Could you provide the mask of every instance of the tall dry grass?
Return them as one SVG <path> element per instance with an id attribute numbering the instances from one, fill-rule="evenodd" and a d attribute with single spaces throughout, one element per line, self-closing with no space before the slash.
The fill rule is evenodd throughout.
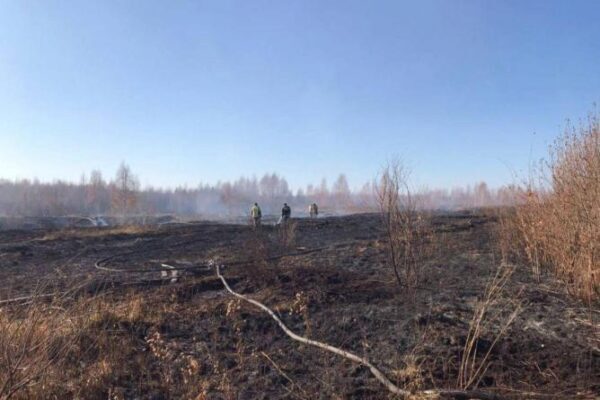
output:
<path id="1" fill-rule="evenodd" d="M 570 128 L 550 146 L 548 158 L 542 162 L 527 184 L 515 190 L 519 203 L 513 213 L 502 220 L 503 228 L 502 240 L 505 256 L 515 256 L 526 259 L 536 276 L 547 270 L 552 272 L 563 282 L 570 293 L 588 302 L 598 299 L 600 289 L 600 124 L 597 116 L 591 116 L 585 126 L 578 129 Z"/>
<path id="2" fill-rule="evenodd" d="M 121 384 L 132 377 L 149 376 L 146 359 L 131 356 L 140 345 L 140 335 L 145 329 L 152 313 L 146 310 L 141 297 L 130 297 L 118 302 L 102 296 L 95 296 L 75 300 L 57 297 L 51 300 L 35 297 L 26 304 L 11 305 L 0 308 L 0 400 L 43 398 L 78 398 L 95 399 L 120 398 L 114 394 Z"/>
<path id="3" fill-rule="evenodd" d="M 50 375 L 49 371 L 51 367 L 63 357 L 67 350 L 69 342 L 51 339 L 50 334 L 60 336 L 63 331 L 68 328 L 61 311 L 47 310 L 38 306 L 33 306 L 21 311 L 17 317 L 9 316 L 4 310 L 0 310 L 0 399 L 13 399 L 21 394 L 34 393 L 36 387 L 44 386 Z M 48 318 L 48 314 L 54 314 L 54 318 Z"/>

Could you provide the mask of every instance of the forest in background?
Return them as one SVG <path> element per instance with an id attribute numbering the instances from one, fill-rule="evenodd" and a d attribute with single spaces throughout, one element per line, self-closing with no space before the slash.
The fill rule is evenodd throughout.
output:
<path id="1" fill-rule="evenodd" d="M 285 201 L 294 209 L 294 215 L 304 215 L 309 204 L 316 201 L 321 211 L 327 214 L 339 214 L 374 211 L 377 207 L 374 191 L 375 182 L 367 182 L 358 190 L 351 190 L 345 175 L 341 174 L 330 186 L 324 178 L 317 186 L 310 184 L 293 192 L 285 178 L 275 173 L 266 174 L 259 179 L 242 177 L 233 182 L 220 182 L 214 185 L 200 184 L 195 187 L 180 187 L 169 189 L 149 187 L 141 188 L 138 178 L 126 164 L 122 162 L 113 179 L 105 179 L 99 170 L 92 171 L 88 178 L 84 176 L 76 183 L 58 180 L 50 183 L 36 180 L 0 180 L 0 215 L 9 216 L 117 215 L 156 214 L 173 214 L 185 216 L 229 217 L 246 215 L 251 204 L 258 201 L 265 214 L 277 214 Z M 481 182 L 474 185 L 449 189 L 416 189 L 412 194 L 419 208 L 434 210 L 451 210 L 512 204 L 511 187 L 497 189 L 489 188 L 486 183 Z"/>

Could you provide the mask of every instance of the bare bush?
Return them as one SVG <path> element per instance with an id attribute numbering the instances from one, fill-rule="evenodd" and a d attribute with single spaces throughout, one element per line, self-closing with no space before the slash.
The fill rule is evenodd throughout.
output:
<path id="1" fill-rule="evenodd" d="M 406 169 L 398 160 L 391 162 L 383 169 L 375 189 L 377 200 L 387 242 L 388 263 L 392 268 L 399 285 L 411 288 L 417 287 L 422 277 L 420 262 L 424 232 L 421 215 L 417 211 L 417 206 L 408 184 L 408 173 Z"/>

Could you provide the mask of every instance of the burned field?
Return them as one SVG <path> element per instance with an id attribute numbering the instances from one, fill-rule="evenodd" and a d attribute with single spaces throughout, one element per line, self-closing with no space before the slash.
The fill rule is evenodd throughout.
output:
<path id="1" fill-rule="evenodd" d="M 39 326 L 53 326 L 46 320 L 56 313 L 57 323 L 54 330 L 32 329 L 48 355 L 23 351 L 22 363 L 12 374 L 0 369 L 0 398 L 7 397 L 7 381 L 28 381 L 12 393 L 15 398 L 156 399 L 185 398 L 211 399 L 338 398 L 396 398 L 364 366 L 290 339 L 267 313 L 227 293 L 212 264 L 223 265 L 222 272 L 234 291 L 259 301 L 274 311 L 293 332 L 350 351 L 374 364 L 395 384 L 417 394 L 431 388 L 474 388 L 506 398 L 594 398 L 600 391 L 600 339 L 598 305 L 585 305 L 569 297 L 549 275 L 536 282 L 524 266 L 503 266 L 505 281 L 480 315 L 490 283 L 502 263 L 494 237 L 498 222 L 493 216 L 475 213 L 432 215 L 426 222 L 429 233 L 420 258 L 421 278 L 416 289 L 399 285 L 388 263 L 386 242 L 378 215 L 360 215 L 293 221 L 293 229 L 264 226 L 257 232 L 247 226 L 205 222 L 155 227 L 65 229 L 0 232 L 0 333 L 11 334 L 10 322 L 24 318 L 28 309 L 37 307 L 44 312 Z M 24 368 L 27 362 L 45 367 L 40 371 Z"/>

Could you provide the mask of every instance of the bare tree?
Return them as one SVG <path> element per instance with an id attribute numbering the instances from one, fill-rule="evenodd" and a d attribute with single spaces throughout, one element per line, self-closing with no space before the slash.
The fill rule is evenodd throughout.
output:
<path id="1" fill-rule="evenodd" d="M 118 213 L 124 215 L 130 213 L 135 210 L 138 202 L 138 198 L 139 182 L 136 176 L 132 172 L 129 166 L 122 162 L 117 171 L 112 192 L 112 201 L 113 209 Z"/>

